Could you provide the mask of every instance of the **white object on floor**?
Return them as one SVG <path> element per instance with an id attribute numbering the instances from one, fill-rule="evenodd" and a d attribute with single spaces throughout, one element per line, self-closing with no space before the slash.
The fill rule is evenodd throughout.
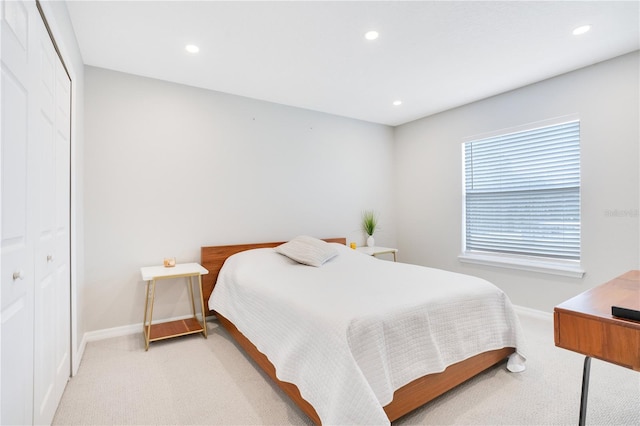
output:
<path id="1" fill-rule="evenodd" d="M 526 369 L 525 360 L 521 355 L 516 352 L 510 355 L 507 364 L 507 368 L 510 372 L 517 373 L 524 371 Z"/>

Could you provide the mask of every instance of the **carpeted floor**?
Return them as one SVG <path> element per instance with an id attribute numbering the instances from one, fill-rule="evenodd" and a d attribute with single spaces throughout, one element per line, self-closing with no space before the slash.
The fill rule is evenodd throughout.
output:
<path id="1" fill-rule="evenodd" d="M 142 333 L 133 335 L 88 343 L 78 373 L 68 384 L 52 424 L 57 425 L 253 425 L 261 424 L 284 425 L 310 424 L 309 419 L 250 361 L 216 321 L 209 321 L 209 339 L 196 335 L 152 343 L 149 351 L 145 353 Z M 555 347 L 553 341 L 553 325 L 550 319 L 520 314 L 528 343 L 527 371 L 520 373 L 509 373 L 503 364 L 491 369 L 397 421 L 393 425 L 427 424 L 432 425 L 575 425 L 578 418 L 583 359 L 581 355 Z M 640 373 L 593 359 L 592 363 L 587 425 L 640 425 Z"/>

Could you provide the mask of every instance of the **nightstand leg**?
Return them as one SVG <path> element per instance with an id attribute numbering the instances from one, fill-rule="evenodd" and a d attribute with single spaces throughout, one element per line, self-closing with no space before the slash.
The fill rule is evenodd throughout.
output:
<path id="1" fill-rule="evenodd" d="M 146 346 L 145 347 L 145 351 L 148 351 L 150 342 L 150 334 L 152 322 L 154 302 L 155 298 L 155 285 L 156 283 L 154 278 L 151 282 L 151 302 L 149 316 L 149 321 L 147 326 L 146 324 L 145 342 Z M 147 296 L 148 298 L 148 291 Z"/>
<path id="2" fill-rule="evenodd" d="M 583 372 L 582 388 L 580 409 L 579 426 L 584 426 L 586 421 L 587 404 L 590 373 L 591 356 L 586 356 L 584 361 Z"/>
<path id="3" fill-rule="evenodd" d="M 147 323 L 149 303 L 150 281 L 146 281 L 145 292 L 145 307 L 143 325 L 143 333 L 145 340 L 145 345 L 146 349 L 148 349 L 149 341 L 149 336 L 147 328 Z"/>
<path id="4" fill-rule="evenodd" d="M 150 281 L 146 281 L 145 290 L 145 308 L 144 313 L 143 330 L 143 334 L 144 332 L 146 337 L 147 316 L 148 314 L 149 297 Z"/>
<path id="5" fill-rule="evenodd" d="M 194 296 L 193 287 L 192 278 L 190 275 L 188 278 L 188 282 L 189 292 L 191 300 L 192 312 L 193 316 L 196 317 L 196 314 Z"/>
<path id="6" fill-rule="evenodd" d="M 200 294 L 201 307 L 202 317 L 203 328 L 204 333 L 204 337 L 207 338 L 208 334 L 207 326 L 206 321 L 206 317 L 204 301 L 203 295 L 201 275 L 198 275 L 198 282 Z"/>

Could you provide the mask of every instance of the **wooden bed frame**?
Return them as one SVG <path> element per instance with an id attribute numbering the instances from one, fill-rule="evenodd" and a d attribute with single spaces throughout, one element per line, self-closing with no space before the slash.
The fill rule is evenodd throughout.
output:
<path id="1" fill-rule="evenodd" d="M 383 407 L 390 421 L 397 419 L 441 395 L 485 370 L 506 359 L 516 349 L 509 347 L 482 353 L 450 366 L 443 372 L 424 376 L 413 381 L 395 391 L 392 402 Z M 302 397 L 296 385 L 291 383 L 280 381 L 276 376 L 275 368 L 265 355 L 258 350 L 228 319 L 213 311 L 207 311 L 207 315 L 216 315 L 220 323 L 246 352 L 265 372 L 293 401 L 302 411 L 310 417 L 315 424 L 321 424 L 321 420 L 313 406 Z M 201 247 L 201 263 L 210 273 L 202 276 L 203 294 L 206 306 L 213 290 L 220 270 L 225 260 L 233 254 L 250 249 L 276 247 L 284 242 L 263 243 Z M 331 238 L 324 241 L 346 244 L 346 238 Z"/>

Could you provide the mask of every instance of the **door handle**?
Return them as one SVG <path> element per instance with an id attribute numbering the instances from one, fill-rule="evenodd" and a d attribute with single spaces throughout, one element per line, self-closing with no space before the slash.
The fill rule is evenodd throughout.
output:
<path id="1" fill-rule="evenodd" d="M 55 259 L 54 255 L 50 254 L 48 254 L 46 258 L 47 260 L 47 262 L 53 262 Z"/>
<path id="2" fill-rule="evenodd" d="M 21 270 L 17 270 L 19 271 L 15 271 L 12 276 L 14 281 L 19 279 L 22 280 L 24 279 L 24 272 Z"/>

